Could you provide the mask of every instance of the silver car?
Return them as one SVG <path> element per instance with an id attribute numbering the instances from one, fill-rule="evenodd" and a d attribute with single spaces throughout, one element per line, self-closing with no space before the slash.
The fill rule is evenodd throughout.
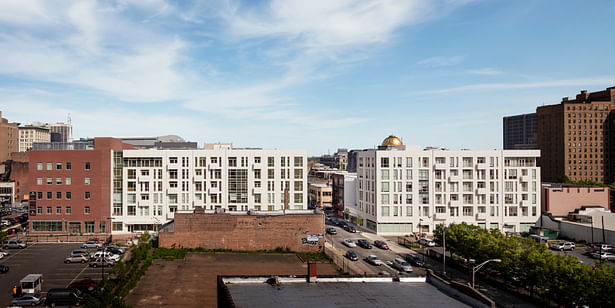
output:
<path id="1" fill-rule="evenodd" d="M 65 258 L 64 262 L 68 264 L 69 263 L 85 263 L 89 261 L 89 256 L 85 255 L 78 255 L 76 256 L 70 256 L 66 258 Z"/>
<path id="2" fill-rule="evenodd" d="M 396 258 L 393 262 L 393 267 L 394 267 L 400 271 L 405 272 L 412 272 L 413 270 L 412 266 L 409 264 L 404 260 L 400 258 Z"/>
<path id="3" fill-rule="evenodd" d="M 384 264 L 383 263 L 376 255 L 369 255 L 366 259 L 367 262 L 371 264 L 376 266 L 380 266 Z"/>
<path id="4" fill-rule="evenodd" d="M 81 248 L 102 248 L 102 244 L 95 241 L 86 241 L 86 242 L 82 244 Z"/>
<path id="5" fill-rule="evenodd" d="M 17 298 L 11 300 L 11 306 L 35 306 L 41 304 L 44 300 L 45 298 L 38 294 L 29 293 Z"/>

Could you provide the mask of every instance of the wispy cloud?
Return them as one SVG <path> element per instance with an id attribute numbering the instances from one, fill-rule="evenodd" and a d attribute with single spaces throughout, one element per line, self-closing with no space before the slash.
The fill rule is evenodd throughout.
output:
<path id="1" fill-rule="evenodd" d="M 500 75 L 505 73 L 501 70 L 495 68 L 489 67 L 486 68 L 476 69 L 466 71 L 470 74 L 481 75 Z"/>
<path id="2" fill-rule="evenodd" d="M 457 65 L 463 61 L 463 57 L 461 56 L 453 56 L 449 57 L 439 56 L 435 56 L 437 57 L 432 57 L 424 59 L 416 63 L 422 66 L 434 68 L 442 67 L 451 66 Z"/>
<path id="3" fill-rule="evenodd" d="M 426 91 L 426 93 L 436 94 L 465 92 L 474 92 L 493 91 L 506 90 L 523 89 L 538 88 L 561 87 L 595 87 L 612 86 L 615 82 L 615 76 L 601 76 L 597 77 L 572 79 L 550 80 L 546 81 L 507 83 L 485 83 L 473 84 L 455 87 Z"/>

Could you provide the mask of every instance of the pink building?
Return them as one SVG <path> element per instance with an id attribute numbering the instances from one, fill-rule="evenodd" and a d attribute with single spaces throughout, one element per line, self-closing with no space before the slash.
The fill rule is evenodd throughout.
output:
<path id="1" fill-rule="evenodd" d="M 599 206 L 610 210 L 610 192 L 609 188 L 588 186 L 583 186 L 560 184 L 543 184 L 542 203 L 542 211 L 550 213 L 554 216 L 567 216 L 571 212 L 584 206 Z"/>

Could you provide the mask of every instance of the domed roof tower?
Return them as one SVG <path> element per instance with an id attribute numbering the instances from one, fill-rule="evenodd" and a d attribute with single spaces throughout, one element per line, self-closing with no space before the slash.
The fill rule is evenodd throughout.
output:
<path id="1" fill-rule="evenodd" d="M 400 138 L 399 138 L 394 135 L 391 135 L 389 136 L 383 140 L 381 146 L 403 146 L 403 144 Z"/>

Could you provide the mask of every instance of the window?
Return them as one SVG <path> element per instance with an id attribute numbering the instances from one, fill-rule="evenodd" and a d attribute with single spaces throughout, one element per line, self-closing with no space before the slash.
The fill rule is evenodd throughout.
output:
<path id="1" fill-rule="evenodd" d="M 66 195 L 66 199 L 69 200 L 71 199 L 71 192 L 67 192 L 65 193 Z"/>
<path id="2" fill-rule="evenodd" d="M 301 193 L 295 193 L 294 196 L 294 203 L 302 203 L 303 201 L 303 194 Z"/>
<path id="3" fill-rule="evenodd" d="M 62 221 L 32 221 L 32 231 L 47 231 L 45 232 L 52 231 L 62 231 Z"/>
<path id="4" fill-rule="evenodd" d="M 65 213 L 67 214 L 71 214 L 71 207 L 69 206 L 68 205 L 65 209 Z"/>
<path id="5" fill-rule="evenodd" d="M 101 222 L 103 221 L 99 222 L 99 232 L 101 233 L 105 233 L 106 231 L 106 222 Z"/>
<path id="6" fill-rule="evenodd" d="M 43 164 L 42 162 L 38 162 L 37 165 L 37 170 L 43 170 Z"/>
<path id="7" fill-rule="evenodd" d="M 177 204 L 178 202 L 178 198 L 177 194 L 170 194 L 168 195 L 169 203 L 172 204 Z"/>
<path id="8" fill-rule="evenodd" d="M 46 214 L 52 214 L 52 207 L 48 207 L 50 206 L 46 207 Z"/>
<path id="9" fill-rule="evenodd" d="M 90 214 L 90 208 L 89 206 L 85 206 L 84 209 L 84 213 L 86 214 Z"/>
<path id="10" fill-rule="evenodd" d="M 302 179 L 303 177 L 303 169 L 294 169 L 294 178 L 297 179 Z"/>
<path id="11" fill-rule="evenodd" d="M 89 200 L 91 196 L 90 193 L 91 192 L 85 192 L 84 194 L 84 198 L 85 200 Z"/>
<path id="12" fill-rule="evenodd" d="M 56 209 L 56 214 L 62 214 L 62 208 L 59 206 L 57 206 Z"/>
<path id="13" fill-rule="evenodd" d="M 42 207 L 37 207 L 37 214 L 42 214 Z"/>
<path id="14" fill-rule="evenodd" d="M 89 177 L 85 177 L 84 180 L 84 184 L 86 185 L 90 185 L 90 179 Z"/>
<path id="15" fill-rule="evenodd" d="M 62 192 L 56 192 L 56 199 L 62 199 Z"/>
<path id="16" fill-rule="evenodd" d="M 381 166 L 379 167 L 384 168 L 388 168 L 389 166 L 389 158 L 387 157 L 381 157 Z"/>
<path id="17" fill-rule="evenodd" d="M 64 169 L 68 170 L 71 170 L 72 166 L 71 162 L 66 162 L 66 168 Z"/>
<path id="18" fill-rule="evenodd" d="M 390 207 L 388 206 L 382 206 L 381 209 L 381 216 L 390 216 Z"/>
<path id="19" fill-rule="evenodd" d="M 85 224 L 85 232 L 88 233 L 94 233 L 95 226 L 95 222 L 91 221 L 86 221 Z"/>
<path id="20" fill-rule="evenodd" d="M 46 198 L 47 200 L 51 200 L 52 198 L 52 192 L 47 192 L 46 194 Z"/>
<path id="21" fill-rule="evenodd" d="M 71 185 L 72 183 L 72 181 L 70 177 L 66 177 L 68 178 L 65 178 L 65 184 L 67 185 Z"/>
<path id="22" fill-rule="evenodd" d="M 61 185 L 62 183 L 62 179 L 61 177 L 57 177 L 56 180 L 56 185 Z"/>
<path id="23" fill-rule="evenodd" d="M 302 167 L 303 165 L 303 157 L 299 156 L 295 156 L 294 159 L 294 166 L 297 167 Z"/>
<path id="24" fill-rule="evenodd" d="M 177 164 L 178 162 L 178 158 L 176 157 L 169 157 L 169 164 Z"/>
<path id="25" fill-rule="evenodd" d="M 58 162 L 57 164 L 56 162 L 56 170 L 62 170 L 63 164 Z"/>
<path id="26" fill-rule="evenodd" d="M 115 231 L 122 231 L 123 229 L 123 223 L 121 222 L 112 222 L 112 230 Z"/>
<path id="27" fill-rule="evenodd" d="M 85 162 L 85 170 L 91 170 L 91 166 L 90 162 Z"/>
<path id="28" fill-rule="evenodd" d="M 389 170 L 381 170 L 381 179 L 384 180 L 389 180 Z"/>
<path id="29" fill-rule="evenodd" d="M 42 185 L 43 184 L 43 180 L 40 176 L 38 179 L 37 177 L 37 185 Z"/>
<path id="30" fill-rule="evenodd" d="M 47 185 L 51 185 L 53 183 L 53 179 L 51 178 L 46 178 L 46 183 Z"/>
<path id="31" fill-rule="evenodd" d="M 52 170 L 52 163 L 46 163 L 46 170 Z"/>
<path id="32" fill-rule="evenodd" d="M 295 181 L 294 184 L 294 190 L 297 191 L 302 191 L 303 189 L 303 182 L 301 181 Z"/>

